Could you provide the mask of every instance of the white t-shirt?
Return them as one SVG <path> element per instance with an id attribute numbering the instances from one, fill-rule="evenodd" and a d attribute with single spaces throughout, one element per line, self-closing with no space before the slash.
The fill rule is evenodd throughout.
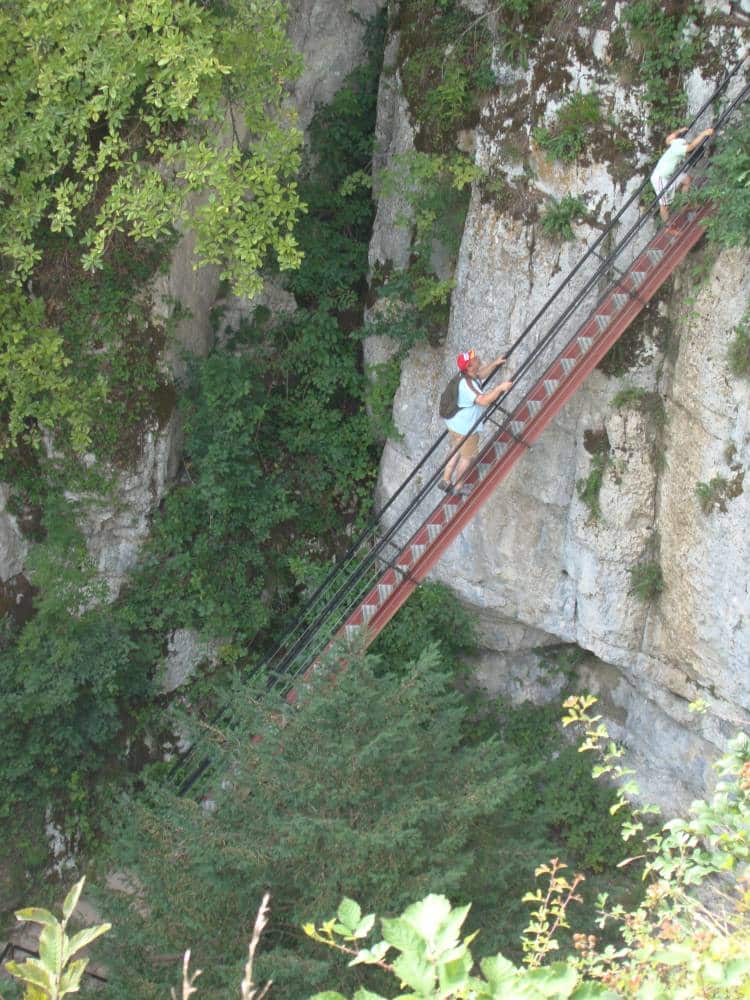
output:
<path id="1" fill-rule="evenodd" d="M 482 391 L 476 381 L 467 376 L 462 378 L 459 384 L 458 399 L 459 411 L 453 416 L 445 421 L 448 429 L 460 434 L 465 435 L 469 433 L 472 427 L 483 413 L 484 407 L 475 402 L 476 396 Z"/>

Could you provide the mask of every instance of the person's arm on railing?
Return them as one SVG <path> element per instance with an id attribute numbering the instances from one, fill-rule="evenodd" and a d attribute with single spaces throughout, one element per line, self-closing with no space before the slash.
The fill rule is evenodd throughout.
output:
<path id="1" fill-rule="evenodd" d="M 691 153 L 708 138 L 714 134 L 714 128 L 708 128 L 700 133 L 696 138 L 689 142 L 686 149 L 687 153 Z"/>
<path id="2" fill-rule="evenodd" d="M 482 406 L 487 406 L 494 402 L 501 395 L 512 387 L 513 381 L 504 381 L 486 392 L 482 392 L 475 397 L 475 402 Z"/>
<path id="3" fill-rule="evenodd" d="M 480 368 L 477 373 L 477 377 L 483 382 L 487 380 L 492 375 L 501 367 L 505 364 L 506 360 L 505 356 L 499 356 L 498 358 Z"/>

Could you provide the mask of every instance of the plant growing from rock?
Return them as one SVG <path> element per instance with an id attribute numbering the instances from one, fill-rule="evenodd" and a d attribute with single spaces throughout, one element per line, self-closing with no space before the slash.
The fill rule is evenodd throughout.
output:
<path id="1" fill-rule="evenodd" d="M 592 457 L 590 470 L 588 476 L 577 480 L 576 487 L 578 495 L 589 511 L 589 520 L 598 522 L 602 516 L 599 497 L 605 473 L 610 461 L 609 456 L 603 453 L 598 453 Z"/>
<path id="2" fill-rule="evenodd" d="M 485 17 L 474 17 L 456 0 L 404 0 L 400 8 L 400 40 L 399 53 L 401 76 L 410 112 L 420 128 L 419 149 L 444 152 L 453 148 L 456 132 L 476 113 L 480 95 L 496 85 L 492 67 L 492 40 Z"/>
<path id="3" fill-rule="evenodd" d="M 572 226 L 573 221 L 583 221 L 587 211 L 587 206 L 583 200 L 568 193 L 560 200 L 551 199 L 541 219 L 542 230 L 550 237 L 562 240 L 573 240 L 575 235 Z"/>
<path id="4" fill-rule="evenodd" d="M 536 36 L 522 28 L 507 30 L 501 33 L 498 48 L 504 60 L 513 66 L 519 66 L 525 70 L 528 69 L 530 51 L 537 40 Z"/>
<path id="5" fill-rule="evenodd" d="M 714 206 L 714 210 L 707 220 L 707 226 L 710 238 L 722 246 L 747 246 L 750 238 L 750 113 L 745 109 L 738 123 L 717 145 L 707 171 L 708 181 L 696 196 L 703 200 L 710 200 Z"/>
<path id="6" fill-rule="evenodd" d="M 700 507 L 704 514 L 709 514 L 715 510 L 726 513 L 728 502 L 743 493 L 744 471 L 737 469 L 731 479 L 721 475 L 717 475 L 707 482 L 700 482 L 696 484 L 695 491 Z"/>
<path id="7" fill-rule="evenodd" d="M 641 387 L 629 386 L 618 391 L 612 399 L 612 405 L 614 409 L 634 408 L 649 418 L 654 428 L 659 430 L 664 427 L 667 417 L 663 398 L 658 392 L 647 390 Z"/>
<path id="8" fill-rule="evenodd" d="M 630 579 L 629 593 L 645 603 L 654 601 L 664 589 L 664 580 L 661 567 L 657 561 L 653 560 L 632 566 L 629 571 Z"/>
<path id="9" fill-rule="evenodd" d="M 657 0 L 636 0 L 623 6 L 622 20 L 627 27 L 629 44 L 638 73 L 645 86 L 645 96 L 650 108 L 651 124 L 670 132 L 674 122 L 680 120 L 684 112 L 686 101 L 685 93 L 678 83 L 680 71 L 692 65 L 704 38 L 698 28 L 701 10 L 697 3 L 666 5 Z"/>
<path id="10" fill-rule="evenodd" d="M 612 399 L 613 408 L 619 410 L 630 408 L 637 410 L 647 419 L 651 431 L 650 452 L 651 459 L 657 469 L 662 468 L 666 460 L 661 447 L 662 439 L 662 432 L 668 420 L 663 398 L 658 392 L 635 386 L 626 386 L 618 391 Z"/>
<path id="11" fill-rule="evenodd" d="M 741 322 L 734 328 L 727 352 L 727 359 L 730 370 L 736 377 L 750 378 L 750 312 L 743 317 Z M 750 164 L 748 170 L 748 187 L 750 191 Z"/>
<path id="12" fill-rule="evenodd" d="M 416 152 L 396 157 L 393 166 L 379 175 L 382 194 L 403 197 L 410 209 L 397 222 L 407 228 L 414 227 L 410 265 L 403 270 L 390 272 L 377 290 L 381 305 L 368 329 L 367 333 L 384 333 L 399 341 L 406 347 L 422 339 L 438 344 L 444 336 L 454 281 L 452 277 L 439 277 L 433 263 L 434 243 L 439 242 L 447 253 L 453 268 L 457 256 L 469 200 L 469 185 L 482 176 L 482 171 L 463 154 L 441 155 Z"/>
<path id="13" fill-rule="evenodd" d="M 539 147 L 553 159 L 568 163 L 574 162 L 585 150 L 591 131 L 603 121 L 600 96 L 594 91 L 587 93 L 577 92 L 571 95 L 557 111 L 554 122 L 548 127 L 539 127 L 533 130 L 533 136 Z"/>

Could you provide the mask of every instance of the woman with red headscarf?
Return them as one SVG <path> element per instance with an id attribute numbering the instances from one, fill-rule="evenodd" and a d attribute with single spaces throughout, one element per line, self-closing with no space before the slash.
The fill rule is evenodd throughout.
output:
<path id="1" fill-rule="evenodd" d="M 446 420 L 452 450 L 461 445 L 445 466 L 442 479 L 437 486 L 445 492 L 457 491 L 460 495 L 467 495 L 463 483 L 467 473 L 478 451 L 479 433 L 471 430 L 481 416 L 483 409 L 512 387 L 512 381 L 506 381 L 486 392 L 482 391 L 481 381 L 487 378 L 506 361 L 502 356 L 483 366 L 474 349 L 460 353 L 457 358 L 457 366 L 462 375 L 458 390 L 458 412 Z M 455 472 L 455 483 L 451 482 Z"/>

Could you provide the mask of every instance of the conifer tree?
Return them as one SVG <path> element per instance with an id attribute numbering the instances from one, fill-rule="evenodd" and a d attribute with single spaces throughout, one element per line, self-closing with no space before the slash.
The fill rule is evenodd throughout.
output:
<path id="1" fill-rule="evenodd" d="M 432 649 L 428 648 L 405 674 L 379 673 L 377 657 L 355 657 L 345 672 L 321 677 L 280 726 L 281 705 L 270 703 L 265 694 L 239 689 L 232 698 L 237 727 L 224 735 L 233 749 L 212 780 L 212 806 L 159 789 L 126 805 L 114 863 L 137 878 L 143 894 L 108 901 L 106 912 L 118 929 L 109 945 L 121 945 L 109 958 L 117 996 L 155 996 L 175 979 L 175 968 L 158 961 L 157 955 L 179 955 L 189 944 L 196 964 L 205 970 L 201 995 L 220 997 L 238 981 L 247 935 L 263 890 L 271 888 L 273 912 L 257 974 L 273 978 L 282 997 L 304 997 L 331 974 L 330 962 L 337 963 L 337 977 L 348 975 L 340 958 L 315 951 L 300 932 L 303 918 L 327 916 L 345 888 L 394 911 L 428 890 L 459 894 L 480 869 L 487 892 L 500 894 L 511 869 L 533 869 L 534 834 L 527 828 L 525 841 L 516 833 L 516 849 L 503 848 L 513 812 L 509 805 L 530 773 L 493 738 L 468 744 L 461 739 L 468 708 Z"/>

